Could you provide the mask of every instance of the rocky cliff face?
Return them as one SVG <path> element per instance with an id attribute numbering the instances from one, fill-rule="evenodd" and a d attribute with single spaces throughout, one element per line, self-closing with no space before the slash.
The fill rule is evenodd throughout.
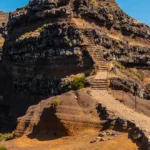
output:
<path id="1" fill-rule="evenodd" d="M 116 3 L 115 0 L 45 0 L 30 0 L 29 4 L 23 8 L 18 9 L 14 12 L 10 13 L 8 23 L 3 33 L 5 40 L 3 48 L 3 68 L 5 68 L 5 72 L 9 78 L 7 86 L 7 92 L 10 91 L 9 97 L 5 90 L 2 94 L 6 104 L 6 99 L 10 101 L 17 100 L 20 102 L 24 101 L 20 107 L 20 112 L 16 114 L 15 107 L 17 106 L 12 107 L 16 115 L 14 120 L 16 121 L 16 117 L 21 116 L 24 114 L 28 106 L 35 104 L 41 99 L 67 91 L 68 90 L 63 88 L 66 84 L 63 79 L 73 74 L 86 73 L 93 69 L 93 61 L 91 57 L 90 51 L 97 50 L 102 53 L 106 60 L 115 60 L 123 63 L 127 66 L 139 67 L 148 69 L 150 64 L 150 57 L 149 53 L 150 47 L 150 27 L 144 24 L 138 22 L 123 12 Z M 29 103 L 24 102 L 27 96 Z M 3 80 L 3 86 L 7 84 Z"/>
<path id="2" fill-rule="evenodd" d="M 118 6 L 114 0 L 101 1 L 95 0 L 66 0 L 64 1 L 60 0 L 56 1 L 48 0 L 49 1 L 31 0 L 27 6 L 16 11 L 10 14 L 7 27 L 8 33 L 5 33 L 6 39 L 4 47 L 3 59 L 5 64 L 9 64 L 7 67 L 13 78 L 13 83 L 17 88 L 25 93 L 30 94 L 53 95 L 60 93 L 62 89 L 61 79 L 72 74 L 84 72 L 92 68 L 93 65 L 90 57 L 87 51 L 91 42 L 99 47 L 103 53 L 104 57 L 108 60 L 116 60 L 128 65 L 139 66 L 149 66 L 150 60 L 149 54 L 150 38 L 150 27 L 138 22 L 124 13 Z M 90 42 L 85 40 L 90 38 Z"/>

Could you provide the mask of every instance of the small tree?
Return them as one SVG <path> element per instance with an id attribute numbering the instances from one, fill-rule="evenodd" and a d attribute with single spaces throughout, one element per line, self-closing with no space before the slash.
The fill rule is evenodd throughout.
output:
<path id="1" fill-rule="evenodd" d="M 82 77 L 78 78 L 80 77 L 75 77 L 73 81 L 73 82 L 70 83 L 69 88 L 70 89 L 75 90 L 80 89 L 85 87 L 86 80 L 85 77 Z"/>

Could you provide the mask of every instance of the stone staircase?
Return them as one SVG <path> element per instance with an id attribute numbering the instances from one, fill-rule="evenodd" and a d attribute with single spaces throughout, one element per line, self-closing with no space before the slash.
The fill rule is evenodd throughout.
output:
<path id="1" fill-rule="evenodd" d="M 107 90 L 108 88 L 108 83 L 106 79 L 94 79 L 94 82 L 92 84 L 92 89 L 95 90 Z"/>
<path id="2" fill-rule="evenodd" d="M 101 48 L 96 47 L 92 46 L 91 48 L 90 46 L 89 52 L 93 59 L 98 69 L 98 72 L 92 84 L 92 89 L 95 90 L 108 90 L 108 65 L 103 56 Z"/>
<path id="3" fill-rule="evenodd" d="M 100 46 L 96 46 L 94 41 L 92 39 L 93 36 L 91 30 L 94 30 L 89 26 L 83 26 L 77 25 L 77 26 L 82 32 L 84 36 L 84 43 L 80 45 L 86 46 L 90 55 L 95 63 L 96 67 L 98 70 L 98 72 L 92 84 L 92 89 L 95 90 L 106 90 L 107 92 L 108 88 L 108 65 L 103 56 L 102 48 Z"/>

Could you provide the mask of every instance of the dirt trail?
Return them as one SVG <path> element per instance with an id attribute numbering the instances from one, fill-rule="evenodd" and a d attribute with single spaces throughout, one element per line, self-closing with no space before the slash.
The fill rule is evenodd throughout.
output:
<path id="1" fill-rule="evenodd" d="M 127 120 L 129 120 L 137 124 L 148 136 L 149 138 L 150 136 L 150 117 L 147 116 L 138 112 L 137 112 L 123 104 L 118 101 L 114 100 L 116 99 L 114 98 L 110 95 L 109 95 L 107 91 L 93 90 L 92 90 L 91 94 L 94 99 L 98 102 L 100 103 L 104 106 L 110 111 L 114 113 L 114 115 L 121 117 Z"/>

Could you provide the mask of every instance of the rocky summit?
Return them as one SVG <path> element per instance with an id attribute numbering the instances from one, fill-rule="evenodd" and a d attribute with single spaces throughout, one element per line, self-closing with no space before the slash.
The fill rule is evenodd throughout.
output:
<path id="1" fill-rule="evenodd" d="M 30 0 L 28 5 L 10 13 L 7 21 L 8 14 L 0 13 L 0 22 L 3 24 L 0 28 L 0 42 L 2 36 L 6 41 L 1 44 L 2 50 L 2 59 L 0 65 L 0 114 L 0 132 L 4 133 L 14 131 L 15 136 L 19 137 L 27 134 L 29 139 L 36 138 L 42 140 L 41 134 L 46 134 L 46 136 L 71 136 L 77 134 L 82 130 L 88 129 L 90 130 L 99 128 L 103 130 L 108 127 L 108 123 L 112 125 L 114 120 L 119 120 L 122 128 L 125 121 L 129 125 L 125 132 L 132 132 L 133 138 L 135 133 L 137 138 L 139 134 L 142 139 L 142 146 L 145 145 L 147 150 L 150 138 L 146 135 L 150 132 L 147 121 L 145 127 L 141 122 L 140 117 L 135 113 L 136 118 L 126 116 L 132 111 L 125 107 L 135 108 L 146 115 L 145 120 L 150 116 L 150 105 L 148 100 L 150 99 L 150 41 L 150 27 L 134 19 L 121 10 L 115 0 Z M 116 103 L 111 102 L 112 107 L 107 111 L 107 99 Z M 106 99 L 106 107 L 98 109 L 103 102 L 103 98 Z M 135 95 L 137 96 L 137 100 L 141 105 L 137 108 L 135 104 Z M 121 107 L 127 110 L 127 115 L 121 115 L 125 111 L 121 111 Z M 134 128 L 138 123 L 142 126 L 138 128 Z M 116 115 L 118 118 L 124 116 L 125 119 L 116 119 Z M 114 104 L 119 107 L 114 110 Z M 118 123 L 113 129 L 118 129 Z M 125 104 L 120 106 L 120 102 Z M 111 117 L 107 114 L 111 113 Z M 133 122 L 131 126 L 129 122 Z M 116 102 L 114 98 L 119 101 Z M 23 150 L 18 148 L 16 150 Z M 78 89 L 85 88 L 81 90 Z"/>

